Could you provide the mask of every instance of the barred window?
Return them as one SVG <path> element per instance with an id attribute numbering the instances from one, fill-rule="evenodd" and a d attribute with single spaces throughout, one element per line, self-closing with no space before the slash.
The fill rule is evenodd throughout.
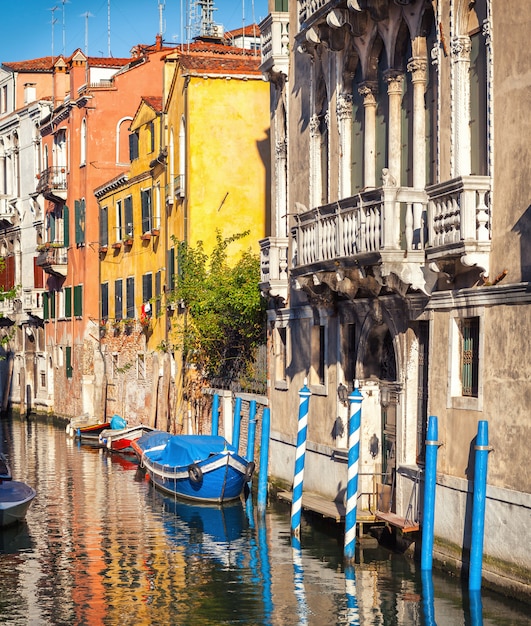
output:
<path id="1" fill-rule="evenodd" d="M 461 362 L 461 383 L 463 396 L 478 397 L 478 391 L 479 335 L 479 317 L 463 318 L 460 325 L 461 335 L 461 344 L 460 348 Z"/>

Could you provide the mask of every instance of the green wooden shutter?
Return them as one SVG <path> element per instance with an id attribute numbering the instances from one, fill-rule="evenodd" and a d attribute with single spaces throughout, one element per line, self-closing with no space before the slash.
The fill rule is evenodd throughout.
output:
<path id="1" fill-rule="evenodd" d="M 71 287 L 66 287 L 65 290 L 65 309 L 64 313 L 67 318 L 71 317 L 72 315 L 72 292 Z"/>
<path id="2" fill-rule="evenodd" d="M 125 225 L 125 229 L 126 237 L 129 238 L 133 237 L 134 233 L 133 226 L 133 213 L 132 198 L 131 196 L 127 196 L 124 201 Z"/>
<path id="3" fill-rule="evenodd" d="M 51 319 L 55 319 L 56 315 L 55 304 L 55 292 L 49 292 L 49 302 L 50 306 L 49 309 L 50 317 Z"/>
<path id="4" fill-rule="evenodd" d="M 64 246 L 67 247 L 70 245 L 69 242 L 69 209 L 67 205 L 64 205 L 63 210 L 63 229 L 64 227 L 63 238 Z"/>
<path id="5" fill-rule="evenodd" d="M 72 349 L 70 346 L 66 346 L 65 351 L 66 370 L 66 374 L 67 378 L 72 378 L 73 373 L 72 360 Z"/>
<path id="6" fill-rule="evenodd" d="M 82 316 L 82 285 L 74 286 L 74 317 L 78 317 Z"/>
<path id="7" fill-rule="evenodd" d="M 43 316 L 44 320 L 48 320 L 49 318 L 49 293 L 45 292 L 43 294 Z"/>

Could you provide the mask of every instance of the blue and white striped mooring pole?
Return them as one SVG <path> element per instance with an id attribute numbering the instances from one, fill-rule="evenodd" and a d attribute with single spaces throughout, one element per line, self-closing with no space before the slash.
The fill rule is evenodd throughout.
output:
<path id="1" fill-rule="evenodd" d="M 299 405 L 298 426 L 297 441 L 293 487 L 293 495 L 291 513 L 291 532 L 293 536 L 300 538 L 300 530 L 302 506 L 302 497 L 306 446 L 309 400 L 311 393 L 307 385 L 307 381 L 305 378 L 304 385 L 299 391 Z"/>
<path id="2" fill-rule="evenodd" d="M 481 589 L 485 510 L 486 500 L 487 466 L 488 455 L 490 450 L 488 442 L 488 422 L 484 420 L 479 420 L 475 449 L 474 482 L 470 559 L 469 580 L 469 591 L 478 591 Z"/>
<path id="3" fill-rule="evenodd" d="M 345 526 L 344 557 L 347 562 L 353 562 L 355 557 L 356 533 L 357 503 L 358 491 L 359 457 L 359 452 L 361 417 L 361 406 L 363 398 L 358 386 L 358 381 L 355 381 L 353 390 L 349 396 L 350 410 L 348 424 L 348 449 L 347 498 L 346 505 Z"/>
<path id="4" fill-rule="evenodd" d="M 218 394 L 213 394 L 212 411 L 212 429 L 211 434 L 217 437 L 219 429 L 219 398 Z"/>
<path id="5" fill-rule="evenodd" d="M 428 420 L 427 434 L 426 439 L 424 499 L 422 530 L 421 563 L 421 570 L 431 570 L 433 558 L 434 526 L 435 495 L 436 483 L 436 476 L 438 445 L 438 418 L 435 416 L 430 416 Z"/>

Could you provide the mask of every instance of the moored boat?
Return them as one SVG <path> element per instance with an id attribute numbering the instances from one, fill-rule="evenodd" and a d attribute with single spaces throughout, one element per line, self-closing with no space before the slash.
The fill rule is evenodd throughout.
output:
<path id="1" fill-rule="evenodd" d="M 254 469 L 254 464 L 238 454 L 237 449 L 231 445 L 221 436 L 201 435 L 173 435 L 159 431 L 153 431 L 132 442 L 132 446 L 153 483 L 162 490 L 182 498 L 199 502 L 214 502 L 219 503 L 239 498 L 246 483 L 251 479 Z"/>
<path id="2" fill-rule="evenodd" d="M 82 442 L 99 444 L 99 435 L 105 430 L 111 427 L 111 422 L 105 422 L 103 423 L 99 423 L 83 426 L 78 427 L 74 433 L 74 438 Z"/>
<path id="3" fill-rule="evenodd" d="M 151 432 L 155 429 L 147 425 L 139 424 L 141 425 L 132 426 L 119 429 L 110 428 L 102 431 L 99 435 L 99 444 L 112 451 L 127 453 L 134 453 L 132 446 L 132 442 L 137 440 L 147 433 Z"/>
<path id="4" fill-rule="evenodd" d="M 89 416 L 88 414 L 84 414 L 84 415 L 73 418 L 69 421 L 66 427 L 66 434 L 71 437 L 75 437 L 78 429 L 99 424 L 100 420 L 93 416 Z"/>
<path id="5" fill-rule="evenodd" d="M 8 526 L 24 519 L 30 505 L 36 494 L 35 490 L 30 486 L 25 483 L 13 480 L 11 474 L 10 468 L 4 455 L 0 453 L 0 527 Z"/>

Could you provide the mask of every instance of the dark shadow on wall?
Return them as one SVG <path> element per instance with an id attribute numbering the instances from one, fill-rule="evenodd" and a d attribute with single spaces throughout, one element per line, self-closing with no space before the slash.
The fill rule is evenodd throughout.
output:
<path id="1" fill-rule="evenodd" d="M 520 248 L 521 270 L 521 281 L 531 281 L 531 204 L 523 213 L 512 229 L 512 231 L 520 235 Z"/>

